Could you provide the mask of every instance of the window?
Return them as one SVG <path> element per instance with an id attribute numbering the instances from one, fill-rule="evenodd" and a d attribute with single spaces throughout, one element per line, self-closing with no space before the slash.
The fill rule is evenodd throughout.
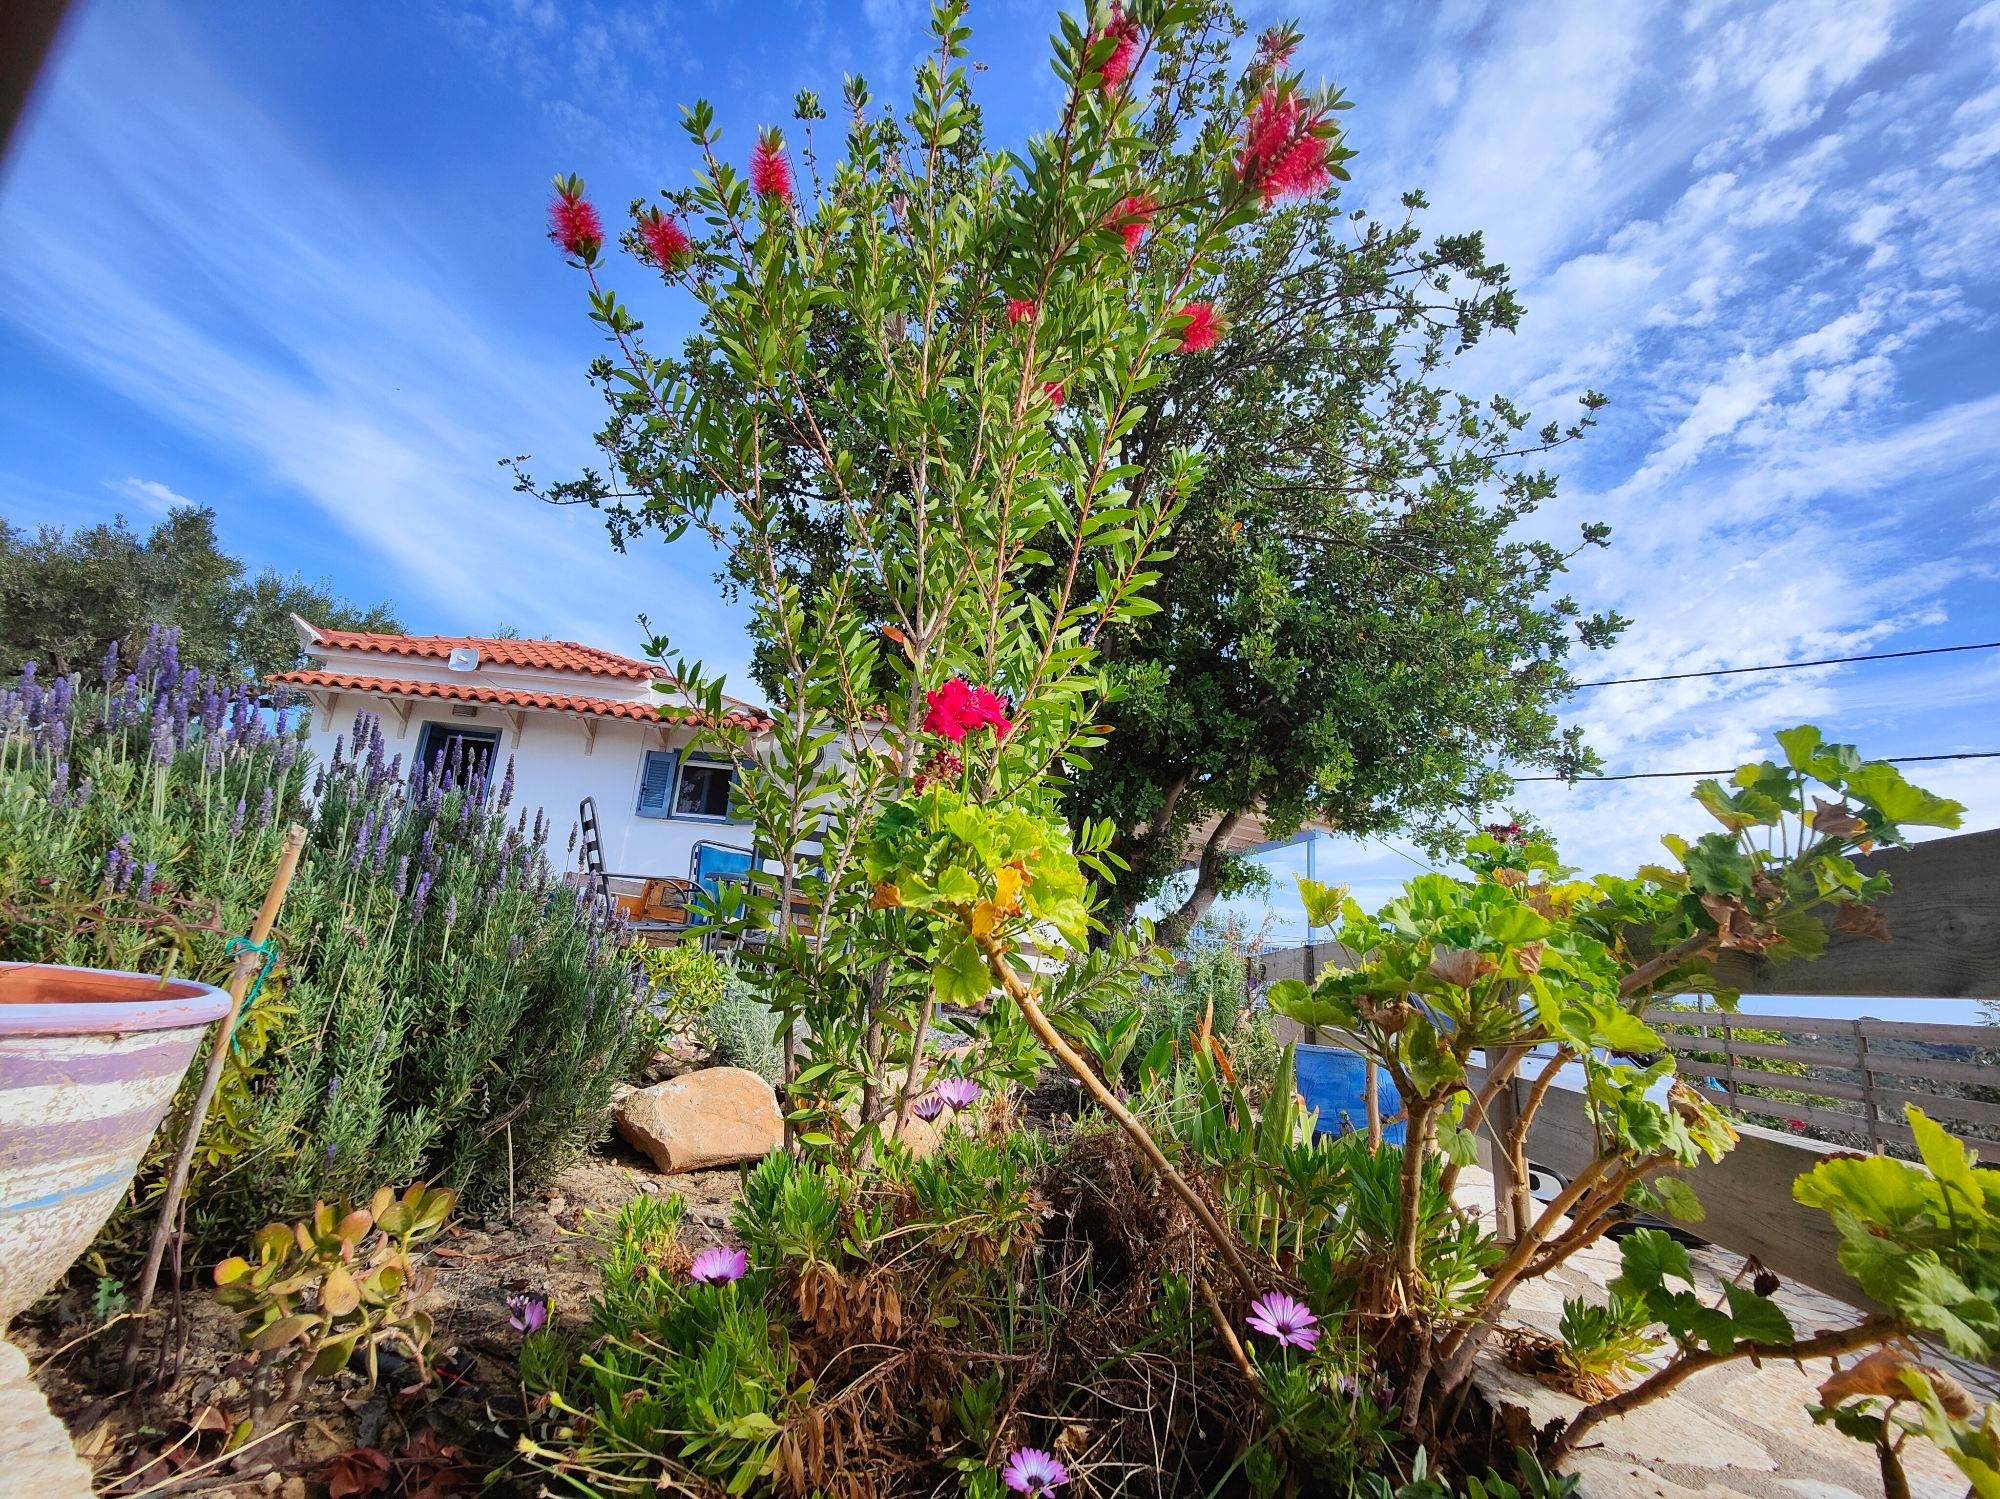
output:
<path id="1" fill-rule="evenodd" d="M 435 772 L 440 763 L 451 774 L 454 786 L 466 784 L 476 776 L 486 776 L 490 783 L 492 766 L 499 744 L 499 730 L 466 727 L 448 722 L 426 722 L 422 725 L 417 750 L 417 766 Z"/>
<path id="2" fill-rule="evenodd" d="M 673 751 L 646 751 L 644 755 L 636 808 L 637 816 L 649 818 L 666 818 L 670 816 L 671 797 L 677 756 Z"/>
<path id="3" fill-rule="evenodd" d="M 730 788 L 734 767 L 727 762 L 691 757 L 681 766 L 678 787 L 673 800 L 673 815 L 721 819 L 728 817 Z"/>

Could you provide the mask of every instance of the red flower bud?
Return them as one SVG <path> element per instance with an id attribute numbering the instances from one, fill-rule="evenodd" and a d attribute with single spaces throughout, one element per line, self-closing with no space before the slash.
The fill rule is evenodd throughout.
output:
<path id="1" fill-rule="evenodd" d="M 791 169 L 788 160 L 783 153 L 781 141 L 775 131 L 763 131 L 760 135 L 752 155 L 750 174 L 753 191 L 763 200 L 790 203 L 793 193 Z"/>

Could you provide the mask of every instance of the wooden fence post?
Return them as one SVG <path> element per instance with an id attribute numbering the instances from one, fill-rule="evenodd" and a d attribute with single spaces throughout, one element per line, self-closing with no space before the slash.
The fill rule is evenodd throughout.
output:
<path id="1" fill-rule="evenodd" d="M 1880 1123 L 1879 1102 L 1876 1091 L 1875 1073 L 1871 1065 L 1864 1017 L 1852 1022 L 1853 1035 L 1867 1123 L 1867 1133 L 1871 1151 L 1879 1156 L 1885 1150 Z"/>

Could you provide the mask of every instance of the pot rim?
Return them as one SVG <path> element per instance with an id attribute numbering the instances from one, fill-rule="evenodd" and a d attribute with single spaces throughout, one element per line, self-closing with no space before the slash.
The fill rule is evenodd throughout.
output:
<path id="1" fill-rule="evenodd" d="M 0 1038 L 46 1036 L 115 1035 L 199 1027 L 224 1018 L 231 1010 L 231 997 L 222 989 L 192 980 L 127 971 L 54 964 L 0 962 Z M 131 994 L 49 1002 L 7 1002 L 8 978 L 25 970 L 38 971 L 51 987 L 60 987 L 60 975 L 87 976 L 94 984 L 129 984 Z M 47 976 L 57 976 L 51 985 Z"/>

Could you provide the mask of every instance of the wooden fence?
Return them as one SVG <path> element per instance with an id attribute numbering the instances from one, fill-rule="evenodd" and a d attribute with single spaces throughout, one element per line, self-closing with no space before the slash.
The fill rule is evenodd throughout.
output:
<path id="1" fill-rule="evenodd" d="M 1692 1077 L 1714 1079 L 1744 1113 L 1848 1135 L 1877 1150 L 1912 1144 L 1901 1106 L 1913 1101 L 2000 1165 L 2000 1104 L 1962 1095 L 1963 1088 L 2000 1090 L 2000 1068 L 1981 1059 L 2000 1050 L 2000 1026 L 1944 1025 L 1871 1018 L 1854 1020 L 1660 1008 L 1647 1014 Z M 1837 933 L 1819 960 L 1782 964 L 1730 955 L 1718 968 L 1718 979 L 1745 994 L 1877 998 L 1892 1014 L 1898 1000 L 1929 998 L 2000 999 L 2000 829 L 1948 838 L 1859 860 L 1862 871 L 1889 873 L 1893 890 L 1879 905 L 1891 933 L 1889 942 Z M 1685 1173 L 1708 1211 L 1698 1231 L 1713 1241 L 1826 1292 L 1853 1300 L 1859 1293 L 1834 1259 L 1835 1239 L 1825 1214 L 1795 1204 L 1790 1183 L 1838 1145 L 1745 1123 L 1740 1146 L 1721 1161 Z M 1565 1177 L 1587 1163 L 1595 1142 L 1581 1095 L 1555 1088 L 1543 1104 L 1528 1142 L 1534 1162 Z M 1345 956 L 1331 941 L 1313 948 L 1270 952 L 1262 959 L 1266 977 L 1308 977 Z M 1516 1078 L 1508 1103 L 1525 1105 L 1528 1083 Z M 1280 1026 L 1284 1039 L 1307 1039 L 1297 1027 Z M 1775 1069 L 1786 1062 L 1806 1067 L 1805 1075 Z M 1778 1039 L 1744 1038 L 1744 1031 L 1773 1033 Z"/>

